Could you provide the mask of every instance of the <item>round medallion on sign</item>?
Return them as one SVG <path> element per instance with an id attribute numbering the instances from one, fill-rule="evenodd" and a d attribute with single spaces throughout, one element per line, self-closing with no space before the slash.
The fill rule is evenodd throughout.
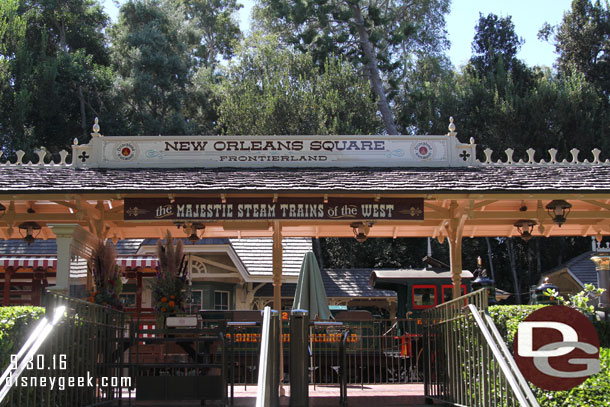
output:
<path id="1" fill-rule="evenodd" d="M 513 346 L 515 360 L 524 377 L 540 388 L 553 391 L 568 390 L 582 383 L 590 376 L 600 371 L 599 352 L 599 340 L 595 327 L 587 317 L 577 310 L 564 306 L 548 306 L 535 311 L 519 324 Z"/>
<path id="2" fill-rule="evenodd" d="M 432 154 L 432 148 L 430 144 L 426 142 L 418 142 L 414 147 L 414 152 L 416 156 L 420 159 L 424 160 L 430 158 Z"/>
<path id="3" fill-rule="evenodd" d="M 136 153 L 135 147 L 130 143 L 122 143 L 118 145 L 116 149 L 116 153 L 117 157 L 121 160 L 131 160 L 135 155 L 135 151 Z"/>

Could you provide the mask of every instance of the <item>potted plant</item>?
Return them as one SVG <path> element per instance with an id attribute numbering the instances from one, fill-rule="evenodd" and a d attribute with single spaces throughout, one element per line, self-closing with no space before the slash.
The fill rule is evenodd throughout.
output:
<path id="1" fill-rule="evenodd" d="M 123 308 L 120 298 L 123 286 L 120 276 L 120 269 L 116 262 L 116 252 L 110 240 L 105 243 L 101 240 L 99 240 L 93 249 L 92 254 L 88 262 L 88 266 L 91 271 L 93 276 L 94 288 L 88 299 L 91 302 L 101 305 L 120 310 Z"/>
<path id="2" fill-rule="evenodd" d="M 183 242 L 179 239 L 174 246 L 173 238 L 168 230 L 164 241 L 159 240 L 157 244 L 157 251 L 159 266 L 156 276 L 151 282 L 152 301 L 154 309 L 157 315 L 157 328 L 161 328 L 165 326 L 165 317 L 174 315 L 185 310 L 185 306 L 184 289 L 186 281 L 186 270 L 185 257 L 183 253 Z"/>

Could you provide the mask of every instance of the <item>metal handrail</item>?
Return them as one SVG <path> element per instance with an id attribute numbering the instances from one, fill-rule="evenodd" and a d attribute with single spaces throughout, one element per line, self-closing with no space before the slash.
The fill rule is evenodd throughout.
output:
<path id="1" fill-rule="evenodd" d="M 58 306 L 55 310 L 52 320 L 48 321 L 46 317 L 43 317 L 40 323 L 39 323 L 13 360 L 11 360 L 0 380 L 0 406 L 11 389 L 25 369 L 27 364 L 31 362 L 37 351 L 38 351 L 59 321 L 63 318 L 66 306 Z"/>
<path id="2" fill-rule="evenodd" d="M 486 312 L 487 302 L 487 289 L 482 289 L 466 296 L 460 297 L 432 309 L 426 310 L 426 358 L 425 384 L 426 398 L 447 402 L 464 406 L 505 405 L 509 406 L 540 407 L 527 382 L 520 372 L 511 354 L 490 317 Z"/>
<path id="3" fill-rule="evenodd" d="M 269 359 L 270 336 L 271 308 L 267 306 L 264 308 L 263 315 L 263 323 L 261 335 L 261 343 L 259 365 L 258 383 L 257 392 L 256 407 L 265 407 L 268 403 L 266 390 L 268 385 L 269 369 L 268 363 Z"/>
<path id="4" fill-rule="evenodd" d="M 256 407 L 274 407 L 279 405 L 279 379 L 280 375 L 279 368 L 279 346 L 280 326 L 279 315 L 278 311 L 265 307 L 263 313 L 263 323 L 261 335 L 261 345 L 259 367 Z"/>
<path id="5" fill-rule="evenodd" d="M 511 371 L 517 380 L 519 386 L 527 399 L 535 401 L 535 405 L 533 402 L 531 405 L 536 406 L 538 405 L 537 401 L 528 383 L 519 369 L 507 346 L 489 314 L 484 313 L 484 321 L 487 327 L 492 334 L 496 344 L 499 348 Z"/>

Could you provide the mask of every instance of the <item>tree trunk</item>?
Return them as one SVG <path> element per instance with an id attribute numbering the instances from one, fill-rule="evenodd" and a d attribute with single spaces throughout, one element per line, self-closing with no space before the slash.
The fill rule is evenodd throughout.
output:
<path id="1" fill-rule="evenodd" d="M 517 304 L 522 304 L 521 296 L 521 292 L 518 280 L 518 276 L 517 274 L 515 256 L 512 238 L 507 238 L 507 251 L 509 259 L 512 274 L 513 278 L 514 288 L 516 299 Z"/>
<path id="2" fill-rule="evenodd" d="M 350 4 L 351 9 L 354 14 L 355 22 L 360 39 L 360 43 L 367 61 L 367 68 L 369 71 L 371 85 L 374 92 L 378 99 L 378 107 L 382 117 L 386 131 L 390 135 L 399 135 L 398 131 L 393 119 L 393 115 L 385 94 L 382 81 L 379 72 L 375 51 L 365 27 L 360 7 L 358 3 Z"/>
<path id="3" fill-rule="evenodd" d="M 489 265 L 491 277 L 491 279 L 495 281 L 495 275 L 493 261 L 492 250 L 490 241 L 489 236 L 485 238 L 487 245 L 487 250 Z"/>

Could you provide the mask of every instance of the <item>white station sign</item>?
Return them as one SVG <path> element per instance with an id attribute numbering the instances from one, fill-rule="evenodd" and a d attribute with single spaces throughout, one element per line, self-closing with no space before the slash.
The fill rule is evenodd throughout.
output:
<path id="1" fill-rule="evenodd" d="M 475 144 L 461 144 L 454 135 L 441 136 L 213 136 L 149 137 L 94 137 L 88 145 L 74 146 L 75 164 L 79 167 L 102 168 L 152 168 L 237 167 L 254 168 L 277 167 L 367 167 L 465 166 L 474 164 Z"/>

